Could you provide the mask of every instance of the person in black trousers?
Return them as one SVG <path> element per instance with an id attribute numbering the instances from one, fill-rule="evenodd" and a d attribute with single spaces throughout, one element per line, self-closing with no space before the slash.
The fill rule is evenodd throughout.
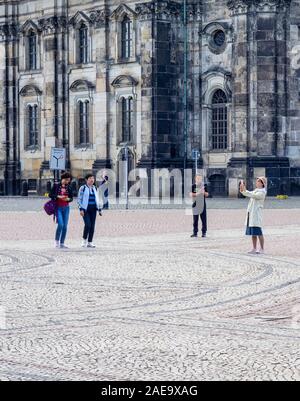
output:
<path id="1" fill-rule="evenodd" d="M 83 218 L 84 222 L 84 227 L 82 247 L 95 248 L 93 241 L 96 219 L 98 211 L 100 216 L 101 212 L 100 203 L 98 194 L 97 189 L 94 184 L 95 182 L 95 177 L 91 174 L 86 175 L 86 184 L 82 186 L 79 190 L 78 198 L 78 202 L 80 213 Z"/>
<path id="2" fill-rule="evenodd" d="M 205 238 L 207 233 L 207 216 L 206 199 L 209 195 L 207 185 L 203 183 L 202 175 L 197 174 L 195 177 L 195 183 L 192 187 L 192 191 L 190 194 L 194 201 L 192 206 L 193 214 L 193 233 L 190 238 L 197 238 L 199 229 L 199 217 L 201 218 L 202 226 L 202 238 Z"/>

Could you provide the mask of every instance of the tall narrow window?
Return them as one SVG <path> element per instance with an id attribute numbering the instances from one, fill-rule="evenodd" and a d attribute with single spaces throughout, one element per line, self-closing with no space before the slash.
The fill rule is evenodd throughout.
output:
<path id="1" fill-rule="evenodd" d="M 31 148 L 34 148 L 38 146 L 39 142 L 39 130 L 38 125 L 39 127 L 38 106 L 36 105 L 29 105 L 27 109 L 28 130 L 27 141 L 27 146 Z"/>
<path id="2" fill-rule="evenodd" d="M 227 102 L 227 98 L 225 93 L 221 90 L 217 90 L 214 94 L 212 100 L 212 150 L 224 150 L 228 148 L 228 121 Z"/>
<path id="3" fill-rule="evenodd" d="M 88 27 L 84 24 L 82 24 L 79 29 L 78 32 L 78 63 L 85 64 L 88 62 Z"/>
<path id="4" fill-rule="evenodd" d="M 122 34 L 121 53 L 121 57 L 124 59 L 128 59 L 133 56 L 132 55 L 132 42 L 133 38 L 132 25 L 132 21 L 126 16 L 125 16 L 122 22 Z"/>
<path id="5" fill-rule="evenodd" d="M 35 33 L 36 32 L 31 31 L 28 36 L 27 39 L 28 43 L 27 50 L 28 48 L 27 55 L 27 69 L 32 70 L 38 69 L 37 68 L 37 37 Z"/>
<path id="6" fill-rule="evenodd" d="M 122 101 L 122 141 L 125 142 L 131 142 L 133 138 L 133 100 L 130 96 L 129 98 L 123 98 Z"/>
<path id="7" fill-rule="evenodd" d="M 78 114 L 79 122 L 79 144 L 82 145 L 88 144 L 90 143 L 90 139 L 89 116 L 89 101 L 87 100 L 85 101 L 79 101 L 79 116 Z"/>

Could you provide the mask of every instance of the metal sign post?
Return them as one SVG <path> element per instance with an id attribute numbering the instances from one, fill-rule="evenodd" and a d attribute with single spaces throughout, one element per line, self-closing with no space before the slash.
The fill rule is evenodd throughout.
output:
<path id="1" fill-rule="evenodd" d="M 56 184 L 59 180 L 59 171 L 65 170 L 66 168 L 66 149 L 64 148 L 52 148 L 51 150 L 50 163 L 50 170 L 53 170 L 54 174 L 54 177 Z"/>
<path id="2" fill-rule="evenodd" d="M 194 160 L 195 164 L 195 174 L 198 174 L 198 161 L 200 157 L 200 151 L 196 149 L 193 149 L 192 152 L 192 159 Z"/>

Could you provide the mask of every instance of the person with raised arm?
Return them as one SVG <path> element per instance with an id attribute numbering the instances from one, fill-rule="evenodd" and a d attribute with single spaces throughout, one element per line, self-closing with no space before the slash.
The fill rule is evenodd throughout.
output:
<path id="1" fill-rule="evenodd" d="M 252 237 L 252 243 L 253 247 L 249 254 L 264 254 L 264 249 L 265 241 L 262 229 L 263 223 L 263 212 L 264 204 L 267 193 L 267 179 L 264 177 L 258 177 L 256 181 L 256 187 L 254 191 L 248 191 L 243 180 L 240 185 L 240 191 L 244 197 L 250 198 L 247 210 L 246 225 L 246 235 Z M 257 248 L 259 239 L 260 249 Z"/>
<path id="2" fill-rule="evenodd" d="M 95 185 L 95 178 L 93 174 L 88 174 L 85 178 L 86 182 L 85 185 L 81 186 L 79 190 L 78 197 L 78 206 L 82 217 L 84 221 L 84 227 L 83 236 L 82 247 L 95 248 L 95 246 L 93 243 L 97 213 L 102 217 L 100 202 L 98 193 L 97 189 Z"/>

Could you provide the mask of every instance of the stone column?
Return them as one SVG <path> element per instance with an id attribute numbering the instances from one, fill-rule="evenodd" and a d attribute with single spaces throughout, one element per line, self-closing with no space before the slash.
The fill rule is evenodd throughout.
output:
<path id="1" fill-rule="evenodd" d="M 201 146 L 204 142 L 202 136 L 206 131 L 205 123 L 201 119 L 201 86 L 200 81 L 202 72 L 201 53 L 202 52 L 201 45 L 201 41 L 199 38 L 199 34 L 202 30 L 202 5 L 197 3 L 198 4 L 192 4 L 188 6 L 188 30 L 189 34 L 188 43 L 188 68 L 189 70 L 188 77 L 190 77 L 190 85 L 188 85 L 188 104 L 190 104 L 188 116 L 189 125 L 188 134 L 188 158 L 190 159 L 192 149 L 194 148 L 202 151 Z M 199 167 L 201 167 L 202 161 L 199 161 Z M 179 29 L 183 29 L 179 25 Z M 202 112 L 205 114 L 206 110 Z"/>
<path id="2" fill-rule="evenodd" d="M 138 167 L 151 169 L 154 163 L 156 144 L 154 143 L 153 132 L 156 126 L 155 117 L 152 108 L 152 96 L 154 96 L 154 76 L 153 78 L 154 70 L 153 62 L 154 58 L 154 47 L 155 43 L 154 36 L 154 19 L 152 3 L 142 3 L 137 6 L 136 11 L 138 15 L 137 25 L 139 30 L 140 44 L 141 83 L 141 158 L 138 162 Z"/>
<path id="3" fill-rule="evenodd" d="M 290 1 L 272 0 L 266 1 L 260 0 L 256 2 L 256 15 L 257 65 L 257 136 L 258 140 L 257 151 L 257 160 L 252 161 L 255 167 L 265 167 L 265 172 L 269 179 L 269 193 L 273 195 L 288 192 L 289 170 L 289 163 L 285 153 L 286 141 L 288 105 L 287 74 L 289 61 L 287 57 L 287 15 Z M 263 166 L 260 160 L 264 160 Z"/>
<path id="4" fill-rule="evenodd" d="M 233 90 L 233 116 L 235 123 L 233 129 L 234 142 L 232 148 L 234 153 L 235 153 L 240 157 L 246 158 L 249 150 L 248 123 L 249 87 L 248 60 L 248 6 L 246 1 L 236 0 L 229 1 L 229 7 L 232 13 L 234 35 L 233 44 L 232 69 L 234 81 Z"/>
<path id="5" fill-rule="evenodd" d="M 141 49 L 142 89 L 142 152 L 141 165 L 149 164 L 159 167 L 169 167 L 176 164 L 176 153 L 178 145 L 176 135 L 177 128 L 174 122 L 176 117 L 178 97 L 176 77 L 178 72 L 175 63 L 172 62 L 171 51 L 172 28 L 176 23 L 176 19 L 180 12 L 181 7 L 178 3 L 155 0 L 154 1 L 137 5 L 138 22 L 140 27 Z"/>
<path id="6" fill-rule="evenodd" d="M 18 195 L 20 192 L 20 163 L 19 144 L 18 115 L 19 111 L 18 106 L 18 44 L 19 37 L 18 36 L 19 31 L 18 18 L 14 4 L 6 10 L 6 21 L 2 28 L 2 39 L 4 42 L 2 46 L 3 56 L 5 69 L 3 79 L 3 96 L 4 101 L 3 116 L 5 128 L 4 140 L 5 148 L 3 155 L 5 154 L 4 174 L 4 193 L 7 195 Z"/>
<path id="7" fill-rule="evenodd" d="M 100 169 L 111 168 L 110 141 L 110 117 L 111 113 L 110 106 L 110 64 L 109 55 L 110 51 L 109 46 L 109 36 L 108 9 L 104 8 L 104 9 L 93 12 L 90 16 L 93 23 L 94 31 L 94 54 L 93 58 L 96 62 L 97 66 L 96 81 L 95 108 L 95 125 L 96 155 L 96 159 L 93 165 L 93 170 L 96 176 Z"/>
<path id="8" fill-rule="evenodd" d="M 229 192 L 230 196 L 237 196 L 238 187 L 237 184 L 240 179 L 248 179 L 251 174 L 248 168 L 248 158 L 254 138 L 253 129 L 250 124 L 250 109 L 255 106 L 252 99 L 249 95 L 250 91 L 250 78 L 253 73 L 251 70 L 250 56 L 249 35 L 249 19 L 248 8 L 249 2 L 245 0 L 232 0 L 228 2 L 228 6 L 231 11 L 233 30 L 232 70 L 233 75 L 232 98 L 232 138 L 233 142 L 231 145 L 233 156 L 229 163 L 228 177 L 229 179 Z"/>
<path id="9" fill-rule="evenodd" d="M 257 156 L 277 156 L 278 121 L 277 116 L 278 102 L 279 102 L 277 90 L 277 50 L 276 31 L 277 11 L 276 2 L 264 1 L 261 5 L 259 1 L 256 6 L 257 20 L 257 30 L 256 34 L 257 44 L 257 70 L 258 90 L 257 94 L 258 110 L 258 141 Z"/>
<path id="10" fill-rule="evenodd" d="M 42 64 L 43 66 L 44 86 L 43 91 L 44 96 L 43 109 L 41 112 L 42 121 L 45 125 L 45 147 L 44 160 L 41 166 L 41 179 L 45 180 L 50 178 L 51 174 L 49 170 L 49 163 L 51 148 L 54 147 L 64 146 L 68 149 L 68 131 L 66 95 L 68 90 L 67 86 L 66 69 L 66 65 L 67 61 L 66 54 L 64 54 L 66 41 L 66 34 L 65 29 L 68 25 L 65 17 L 55 16 L 39 20 L 39 25 L 42 31 L 42 40 L 44 48 Z"/>

